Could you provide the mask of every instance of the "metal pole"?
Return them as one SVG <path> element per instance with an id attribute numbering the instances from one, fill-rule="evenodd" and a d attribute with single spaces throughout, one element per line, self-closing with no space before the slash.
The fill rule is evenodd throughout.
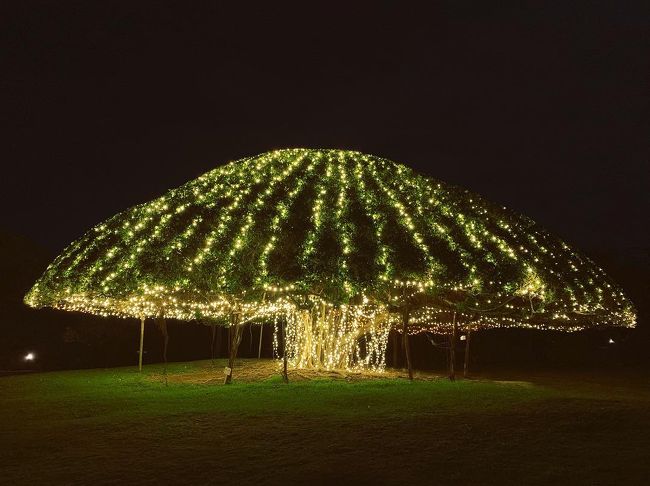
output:
<path id="1" fill-rule="evenodd" d="M 456 311 L 453 314 L 453 325 L 452 332 L 450 340 L 450 346 L 449 348 L 450 352 L 449 357 L 450 355 L 450 370 L 449 379 L 454 382 L 455 378 L 455 350 L 457 335 L 457 328 Z"/>
<path id="2" fill-rule="evenodd" d="M 283 381 L 286 383 L 288 383 L 287 358 L 287 353 L 286 338 L 287 334 L 286 331 L 286 327 L 287 323 L 285 322 L 282 327 L 283 349 L 283 369 L 282 373 Z"/>
<path id="3" fill-rule="evenodd" d="M 410 347 L 408 329 L 408 324 L 410 315 L 410 311 L 407 307 L 403 311 L 403 337 L 406 357 L 408 372 L 409 380 L 413 381 L 413 371 L 411 359 Z"/>
<path id="4" fill-rule="evenodd" d="M 468 376 L 469 370 L 469 364 L 471 331 L 471 327 L 468 326 L 467 332 L 466 335 L 465 352 L 464 363 L 464 371 L 463 375 L 465 378 Z"/>
<path id="5" fill-rule="evenodd" d="M 262 358 L 261 357 L 262 341 L 264 324 L 261 324 L 260 327 L 259 348 L 258 346 L 258 359 Z"/>
<path id="6" fill-rule="evenodd" d="M 141 316 L 140 342 L 139 353 L 139 358 L 138 367 L 140 372 L 142 371 L 143 351 L 144 330 L 145 324 L 145 317 Z"/>
<path id="7" fill-rule="evenodd" d="M 214 365 L 215 352 L 214 351 L 215 343 L 215 339 L 216 327 L 213 323 L 211 327 L 212 329 L 212 336 L 210 352 L 211 352 L 211 360 Z"/>

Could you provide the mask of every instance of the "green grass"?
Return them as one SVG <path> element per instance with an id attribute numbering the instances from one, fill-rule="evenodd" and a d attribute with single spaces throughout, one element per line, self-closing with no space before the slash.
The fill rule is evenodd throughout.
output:
<path id="1" fill-rule="evenodd" d="M 643 375 L 548 374 L 531 376 L 529 381 L 434 381 L 373 380 L 364 381 L 324 380 L 283 383 L 277 378 L 259 382 L 222 385 L 163 384 L 159 378 L 160 366 L 148 366 L 142 375 L 132 368 L 59 372 L 0 378 L 0 481 L 6 484 L 213 483 L 249 484 L 304 483 L 459 484 L 647 484 L 650 473 L 650 381 Z M 206 362 L 171 364 L 169 374 L 189 373 Z M 214 373 L 221 374 L 221 362 Z M 509 376 L 521 380 L 522 374 Z"/>

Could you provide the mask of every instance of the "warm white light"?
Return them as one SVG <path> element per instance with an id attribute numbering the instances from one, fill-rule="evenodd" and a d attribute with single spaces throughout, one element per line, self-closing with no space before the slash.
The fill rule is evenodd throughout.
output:
<path id="1" fill-rule="evenodd" d="M 272 324 L 274 357 L 286 353 L 288 365 L 298 368 L 383 370 L 390 330 L 404 331 L 402 310 L 410 307 L 406 332 L 410 335 L 425 332 L 450 335 L 456 326 L 469 332 L 459 338 L 469 346 L 472 330 L 512 327 L 576 332 L 592 325 L 635 327 L 636 312 L 621 290 L 610 284 L 603 271 L 562 243 L 510 211 L 503 211 L 465 191 L 449 188 L 443 183 L 419 176 L 400 164 L 352 151 L 292 149 L 275 151 L 226 164 L 150 202 L 132 208 L 98 226 L 73 244 L 53 263 L 24 299 L 28 305 L 126 318 L 167 318 L 188 321 L 197 320 L 228 325 L 236 315 L 238 324 Z M 295 262 L 295 271 L 287 273 L 280 262 Z M 370 260 L 355 258 L 369 249 Z M 336 269 L 322 263 L 323 258 L 337 264 Z M 402 256 L 414 265 L 401 265 Z M 30 352 L 23 361 L 36 360 Z"/>

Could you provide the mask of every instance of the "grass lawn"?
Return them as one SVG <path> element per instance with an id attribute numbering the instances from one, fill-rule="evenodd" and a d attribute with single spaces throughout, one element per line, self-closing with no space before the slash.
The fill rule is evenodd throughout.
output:
<path id="1" fill-rule="evenodd" d="M 330 379 L 293 381 L 287 386 L 277 377 L 245 383 L 236 381 L 230 386 L 181 379 L 211 372 L 209 361 L 170 364 L 170 385 L 163 385 L 160 365 L 146 366 L 142 375 L 132 368 L 44 373 L 0 378 L 0 481 L 4 484 L 101 484 L 118 483 L 151 484 L 219 483 L 244 484 L 368 483 L 397 484 L 650 484 L 650 378 L 640 373 L 594 374 L 560 373 L 534 375 L 495 373 L 469 381 L 381 379 L 351 381 Z M 222 377 L 223 361 L 214 368 L 215 377 Z"/>

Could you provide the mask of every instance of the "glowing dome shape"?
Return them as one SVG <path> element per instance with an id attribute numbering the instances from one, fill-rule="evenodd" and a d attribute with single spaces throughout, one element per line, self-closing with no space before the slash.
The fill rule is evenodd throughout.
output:
<path id="1" fill-rule="evenodd" d="M 431 325 L 449 320 L 449 310 L 461 312 L 478 327 L 525 326 L 574 330 L 596 325 L 635 326 L 635 311 L 629 300 L 598 266 L 528 219 L 466 190 L 418 175 L 404 165 L 354 151 L 287 149 L 235 161 L 209 172 L 151 202 L 135 206 L 103 222 L 73 243 L 53 262 L 24 299 L 30 306 L 44 306 L 127 317 L 162 316 L 181 319 L 218 318 L 227 315 L 236 306 L 253 308 L 283 296 L 315 296 L 333 306 L 382 304 L 397 309 L 396 298 L 412 299 L 413 325 Z"/>

